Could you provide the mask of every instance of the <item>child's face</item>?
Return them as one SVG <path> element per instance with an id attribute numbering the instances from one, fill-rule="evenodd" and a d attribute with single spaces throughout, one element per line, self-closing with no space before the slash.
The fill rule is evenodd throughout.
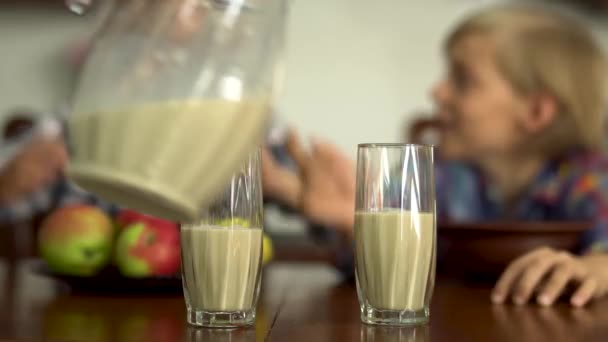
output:
<path id="1" fill-rule="evenodd" d="M 528 103 L 524 97 L 517 94 L 501 75 L 496 65 L 495 50 L 493 42 L 489 37 L 481 35 L 470 35 L 455 43 L 448 55 L 448 74 L 434 87 L 432 95 L 437 107 L 437 114 L 442 126 L 442 135 L 441 150 L 443 157 L 474 162 L 493 157 L 512 153 L 522 141 L 523 135 L 520 119 L 528 109 Z"/>

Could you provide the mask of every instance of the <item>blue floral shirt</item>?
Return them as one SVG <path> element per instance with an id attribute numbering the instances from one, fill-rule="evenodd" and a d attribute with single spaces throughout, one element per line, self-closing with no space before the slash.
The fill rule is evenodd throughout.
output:
<path id="1" fill-rule="evenodd" d="M 486 183 L 480 173 L 474 168 L 465 164 L 440 162 L 436 166 L 438 220 L 442 221 L 461 222 L 475 222 L 505 219 L 532 221 L 543 221 L 588 220 L 594 224 L 581 238 L 581 251 L 598 250 L 608 251 L 608 156 L 598 152 L 583 152 L 579 151 L 548 162 L 513 208 L 508 213 L 498 197 Z"/>

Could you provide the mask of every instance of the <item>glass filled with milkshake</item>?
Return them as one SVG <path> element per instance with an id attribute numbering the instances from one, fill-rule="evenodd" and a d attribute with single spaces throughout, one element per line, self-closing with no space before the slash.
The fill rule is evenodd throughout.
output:
<path id="1" fill-rule="evenodd" d="M 263 208 L 261 178 L 260 149 L 256 150 L 238 172 L 233 175 L 226 189 L 204 212 L 201 219 L 195 223 L 181 225 L 182 265 L 182 279 L 187 311 L 187 320 L 191 325 L 208 327 L 229 328 L 251 325 L 254 323 L 261 276 L 263 229 Z"/>
<path id="2" fill-rule="evenodd" d="M 433 148 L 428 146 L 405 144 L 359 144 L 358 149 L 356 191 L 355 230 L 355 249 L 357 286 L 362 322 L 370 324 L 395 325 L 416 325 L 428 322 L 430 302 L 434 285 L 436 252 L 435 185 L 433 163 Z"/>

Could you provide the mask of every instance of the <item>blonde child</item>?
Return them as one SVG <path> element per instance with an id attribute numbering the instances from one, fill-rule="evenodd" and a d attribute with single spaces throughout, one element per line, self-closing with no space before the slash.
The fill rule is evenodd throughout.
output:
<path id="1" fill-rule="evenodd" d="M 569 283 L 577 284 L 577 289 L 570 299 L 572 305 L 581 306 L 607 292 L 608 286 L 608 220 L 608 158 L 600 151 L 603 143 L 607 67 L 605 58 L 589 32 L 575 20 L 562 14 L 535 7 L 509 6 L 484 9 L 468 18 L 454 29 L 446 41 L 447 74 L 431 91 L 443 134 L 437 171 L 439 220 L 474 221 L 505 219 L 530 220 L 593 220 L 593 227 L 582 237 L 579 254 L 542 247 L 513 261 L 502 274 L 493 291 L 492 300 L 498 304 L 510 300 L 520 305 L 533 300 L 542 305 L 552 305 Z M 297 175 L 279 167 L 266 154 L 264 162 L 264 185 L 267 194 L 278 198 L 299 209 L 312 220 L 339 229 L 347 237 L 352 237 L 354 196 L 354 168 L 352 162 L 328 143 L 314 142 L 310 153 L 303 150 L 294 136 L 289 143 L 291 153 L 301 168 Z"/>

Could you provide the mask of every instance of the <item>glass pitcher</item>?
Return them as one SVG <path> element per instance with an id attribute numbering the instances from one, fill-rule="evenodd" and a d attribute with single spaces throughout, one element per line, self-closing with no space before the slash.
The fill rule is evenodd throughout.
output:
<path id="1" fill-rule="evenodd" d="M 105 15 L 82 73 L 68 120 L 68 134 L 74 149 L 67 175 L 80 186 L 111 202 L 172 220 L 191 222 L 198 218 L 202 208 L 224 188 L 231 175 L 259 144 L 280 79 L 287 4 L 286 0 L 122 0 L 105 2 Z M 69 0 L 76 3 L 90 0 Z"/>

